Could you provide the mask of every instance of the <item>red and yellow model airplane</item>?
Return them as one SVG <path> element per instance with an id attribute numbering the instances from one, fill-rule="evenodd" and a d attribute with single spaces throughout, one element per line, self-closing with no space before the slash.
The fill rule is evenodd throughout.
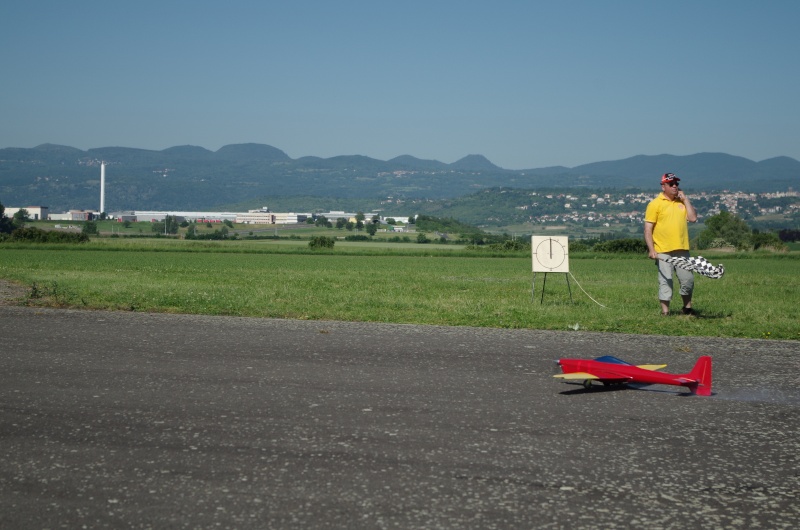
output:
<path id="1" fill-rule="evenodd" d="M 701 356 L 691 371 L 685 374 L 672 374 L 658 371 L 667 365 L 634 365 L 611 356 L 604 356 L 591 360 L 569 359 L 561 359 L 556 361 L 563 373 L 553 377 L 569 380 L 582 380 L 585 388 L 590 389 L 594 380 L 607 385 L 631 383 L 674 385 L 688 387 L 692 394 L 711 396 L 712 374 L 712 360 L 710 356 Z"/>

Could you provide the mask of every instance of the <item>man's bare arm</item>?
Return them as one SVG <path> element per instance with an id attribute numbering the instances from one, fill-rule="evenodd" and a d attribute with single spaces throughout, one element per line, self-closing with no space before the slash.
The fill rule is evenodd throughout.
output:
<path id="1" fill-rule="evenodd" d="M 644 222 L 644 236 L 648 249 L 648 254 L 651 259 L 657 259 L 657 253 L 654 248 L 653 233 L 654 223 L 648 222 Z"/>

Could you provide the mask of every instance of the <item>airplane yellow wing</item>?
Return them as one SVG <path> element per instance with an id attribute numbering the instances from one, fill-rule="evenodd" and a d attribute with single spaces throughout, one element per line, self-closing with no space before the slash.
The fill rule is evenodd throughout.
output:
<path id="1" fill-rule="evenodd" d="M 589 373 L 583 372 L 573 372 L 571 373 L 561 374 L 557 374 L 552 377 L 556 378 L 582 380 L 595 380 L 600 378 L 595 375 Z"/>

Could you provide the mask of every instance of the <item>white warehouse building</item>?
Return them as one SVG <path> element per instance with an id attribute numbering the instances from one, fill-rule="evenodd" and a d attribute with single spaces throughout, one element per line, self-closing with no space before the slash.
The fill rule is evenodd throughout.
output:
<path id="1" fill-rule="evenodd" d="M 136 210 L 134 214 L 138 222 L 163 222 L 166 216 L 181 218 L 188 221 L 201 222 L 222 222 L 226 220 L 234 222 L 238 214 L 233 212 L 210 212 L 188 211 L 140 211 Z"/>

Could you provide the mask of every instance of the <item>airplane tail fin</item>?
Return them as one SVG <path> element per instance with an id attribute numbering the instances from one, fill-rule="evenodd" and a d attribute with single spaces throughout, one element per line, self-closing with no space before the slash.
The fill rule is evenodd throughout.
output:
<path id="1" fill-rule="evenodd" d="M 696 363 L 692 371 L 688 374 L 690 378 L 696 380 L 697 384 L 692 385 L 691 389 L 693 393 L 702 396 L 711 396 L 712 378 L 712 358 L 709 356 L 701 356 Z"/>

